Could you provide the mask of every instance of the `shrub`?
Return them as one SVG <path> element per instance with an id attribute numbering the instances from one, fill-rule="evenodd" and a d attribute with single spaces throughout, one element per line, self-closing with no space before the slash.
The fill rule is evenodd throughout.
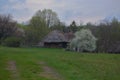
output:
<path id="1" fill-rule="evenodd" d="M 17 37 L 8 37 L 5 39 L 4 40 L 2 43 L 3 46 L 14 47 L 19 47 L 21 45 L 22 39 Z"/>

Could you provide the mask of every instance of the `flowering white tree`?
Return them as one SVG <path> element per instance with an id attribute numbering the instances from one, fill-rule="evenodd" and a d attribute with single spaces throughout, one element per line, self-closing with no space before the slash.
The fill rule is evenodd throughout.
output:
<path id="1" fill-rule="evenodd" d="M 97 40 L 93 35 L 89 29 L 83 29 L 75 33 L 75 37 L 70 43 L 70 49 L 76 51 L 81 52 L 86 51 L 90 51 L 90 52 L 95 50 L 96 48 L 96 40 Z"/>

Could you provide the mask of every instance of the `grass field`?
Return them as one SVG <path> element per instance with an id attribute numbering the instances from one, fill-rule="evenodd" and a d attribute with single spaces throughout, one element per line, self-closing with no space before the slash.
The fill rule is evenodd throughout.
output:
<path id="1" fill-rule="evenodd" d="M 120 80 L 120 54 L 90 54 L 84 53 L 86 54 L 66 51 L 62 49 L 56 49 L 38 48 L 10 48 L 0 47 L 0 80 Z"/>

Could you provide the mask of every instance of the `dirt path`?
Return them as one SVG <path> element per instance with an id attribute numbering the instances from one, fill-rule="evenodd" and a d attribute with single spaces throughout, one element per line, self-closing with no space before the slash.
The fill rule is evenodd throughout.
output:
<path id="1" fill-rule="evenodd" d="M 41 66 L 43 70 L 44 71 L 40 73 L 40 76 L 50 79 L 57 80 L 63 80 L 63 79 L 60 75 L 60 74 L 56 72 L 53 68 L 49 67 L 45 62 L 39 62 L 39 63 Z"/>
<path id="2" fill-rule="evenodd" d="M 16 62 L 14 61 L 8 61 L 7 66 L 7 70 L 9 70 L 11 74 L 12 80 L 20 80 L 19 74 L 16 66 Z"/>

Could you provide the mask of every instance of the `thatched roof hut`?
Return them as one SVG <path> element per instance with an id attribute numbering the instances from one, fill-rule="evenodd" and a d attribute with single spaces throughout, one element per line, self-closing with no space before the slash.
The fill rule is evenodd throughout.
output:
<path id="1" fill-rule="evenodd" d="M 63 35 L 65 34 L 57 30 L 55 30 L 51 32 L 41 41 L 44 43 L 44 47 L 52 47 L 65 48 L 67 45 L 68 41 L 65 35 Z"/>

